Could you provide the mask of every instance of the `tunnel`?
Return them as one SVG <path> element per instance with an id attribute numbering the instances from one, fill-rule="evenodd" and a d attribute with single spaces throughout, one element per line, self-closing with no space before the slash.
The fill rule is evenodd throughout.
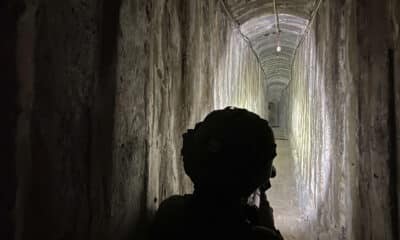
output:
<path id="1" fill-rule="evenodd" d="M 273 129 L 278 149 L 274 164 L 278 172 L 267 194 L 273 209 L 277 227 L 286 239 L 352 239 L 400 240 L 400 158 L 397 151 L 400 146 L 400 71 L 400 2 L 396 0 L 122 0 L 72 0 L 56 1 L 34 0 L 8 0 L 0 4 L 0 23 L 4 32 L 0 41 L 2 74 L 2 139 L 3 151 L 1 173 L 1 239 L 9 240 L 42 239 L 145 239 L 150 224 L 161 202 L 173 195 L 191 193 L 193 187 L 183 168 L 181 153 L 183 133 L 205 117 L 210 111 L 231 106 L 247 109 L 268 120 Z"/>

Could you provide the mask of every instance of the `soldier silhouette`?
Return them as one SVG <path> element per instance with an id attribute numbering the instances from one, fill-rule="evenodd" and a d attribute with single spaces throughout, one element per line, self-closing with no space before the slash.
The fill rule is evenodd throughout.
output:
<path id="1" fill-rule="evenodd" d="M 150 233 L 150 239 L 260 239 L 267 240 L 284 239 L 274 225 L 272 210 L 267 200 L 265 192 L 270 186 L 270 177 L 274 175 L 273 160 L 276 155 L 276 146 L 272 130 L 267 121 L 255 114 L 244 109 L 229 107 L 222 110 L 216 110 L 207 115 L 203 122 L 197 123 L 194 129 L 189 129 L 183 136 L 183 143 L 182 154 L 185 171 L 194 184 L 194 193 L 182 196 L 173 196 L 162 202 L 156 214 Z M 259 194 L 260 206 L 248 205 L 248 199 L 251 194 Z"/>

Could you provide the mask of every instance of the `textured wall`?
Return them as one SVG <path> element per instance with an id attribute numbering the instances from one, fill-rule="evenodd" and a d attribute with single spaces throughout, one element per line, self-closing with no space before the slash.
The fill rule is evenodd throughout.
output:
<path id="1" fill-rule="evenodd" d="M 109 204 L 111 144 L 111 135 L 114 91 L 112 74 L 115 62 L 112 53 L 115 46 L 113 26 L 116 22 L 115 14 L 118 10 L 118 3 L 107 7 L 107 16 L 103 18 L 108 24 L 101 24 L 102 8 L 98 1 L 41 1 L 39 5 L 34 1 L 26 1 L 26 11 L 19 24 L 19 74 L 22 111 L 19 117 L 18 133 L 18 197 L 17 220 L 17 239 L 88 239 L 92 237 L 105 238 L 108 228 Z M 101 37 L 103 31 L 105 38 Z"/>
<path id="2" fill-rule="evenodd" d="M 151 216 L 161 201 L 170 195 L 190 191 L 192 186 L 184 175 L 180 158 L 181 134 L 213 109 L 233 105 L 247 108 L 265 116 L 266 108 L 264 77 L 256 58 L 240 36 L 234 24 L 230 22 L 217 1 L 143 0 L 101 1 L 46 1 L 26 1 L 27 8 L 19 25 L 20 38 L 18 50 L 23 58 L 19 59 L 19 78 L 24 90 L 21 95 L 21 104 L 26 104 L 19 117 L 18 134 L 18 180 L 17 239 L 120 239 L 145 229 L 146 219 Z"/>
<path id="3" fill-rule="evenodd" d="M 392 15 L 393 7 L 389 2 L 351 1 L 324 1 L 312 26 L 296 55 L 292 72 L 292 80 L 289 87 L 290 111 L 289 130 L 299 178 L 298 190 L 310 222 L 311 231 L 321 239 L 395 239 L 393 232 L 396 213 L 392 208 L 396 193 L 395 184 L 396 180 L 391 177 L 394 160 L 391 150 L 391 144 L 397 140 L 390 137 L 394 129 L 390 124 L 390 115 L 396 108 L 390 109 L 390 95 L 398 97 L 399 90 L 391 92 L 388 63 L 388 48 L 396 48 L 398 65 L 398 16 Z"/>
<path id="4" fill-rule="evenodd" d="M 396 230 L 396 222 L 392 221 L 395 215 L 394 205 L 396 190 L 393 168 L 395 168 L 395 153 L 392 148 L 396 141 L 395 122 L 391 120 L 399 110 L 398 106 L 390 106 L 391 98 L 398 97 L 400 92 L 394 90 L 394 85 L 398 84 L 398 76 L 390 76 L 390 63 L 395 70 L 400 67 L 398 58 L 399 54 L 399 7 L 398 1 L 387 1 L 382 3 L 362 1 L 357 4 L 359 13 L 357 19 L 360 24 L 358 32 L 359 38 L 360 57 L 359 94 L 359 102 L 360 140 L 359 144 L 360 160 L 360 167 L 359 171 L 362 184 L 360 184 L 360 193 L 361 205 L 360 214 L 361 230 L 358 235 L 362 238 L 383 239 L 400 239 L 397 231 L 397 238 L 389 235 Z M 394 50 L 397 57 L 392 64 L 389 60 L 389 49 Z"/>
<path id="5" fill-rule="evenodd" d="M 398 94 L 400 91 L 400 3 L 397 1 L 391 1 L 390 7 L 391 11 L 390 18 L 391 16 L 392 22 L 393 34 L 392 39 L 393 43 L 393 47 L 395 51 L 394 58 L 394 87 L 393 85 L 394 95 L 393 93 L 395 99 L 393 109 L 394 107 L 395 113 L 396 127 L 395 136 L 397 140 L 396 151 L 397 159 L 396 163 L 397 167 L 397 199 L 398 203 L 397 208 L 398 213 L 397 224 L 397 229 L 400 229 L 400 152 L 399 154 L 400 145 L 400 94 Z"/>
<path id="6" fill-rule="evenodd" d="M 216 1 L 194 1 L 190 2 L 168 1 L 155 1 L 152 9 L 154 17 L 151 21 L 150 56 L 150 75 L 147 87 L 148 101 L 147 109 L 149 129 L 149 139 L 147 207 L 152 213 L 161 201 L 172 194 L 191 191 L 190 181 L 183 175 L 180 153 L 182 133 L 189 127 L 194 127 L 194 123 L 200 120 L 211 110 L 231 105 L 247 108 L 265 116 L 265 90 L 263 74 L 256 58 L 240 36 L 235 27 L 225 15 Z"/>
<path id="7" fill-rule="evenodd" d="M 16 174 L 15 153 L 16 118 L 18 114 L 17 99 L 17 91 L 18 87 L 16 79 L 16 58 L 17 20 L 21 11 L 20 6 L 14 2 L 2 2 L 0 5 L 0 26 L 6 34 L 0 39 L 0 62 L 1 80 L 2 84 L 0 98 L 0 107 L 2 110 L 0 121 L 1 134 L 0 143 L 2 150 L 0 172 L 0 237 L 7 240 L 14 238 L 15 219 L 13 215 L 15 207 L 16 193 Z"/>

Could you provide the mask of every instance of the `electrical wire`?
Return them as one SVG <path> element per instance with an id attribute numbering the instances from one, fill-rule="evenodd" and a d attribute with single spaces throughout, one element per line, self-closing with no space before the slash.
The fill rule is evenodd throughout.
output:
<path id="1" fill-rule="evenodd" d="M 280 27 L 279 20 L 279 16 L 276 3 L 276 0 L 273 0 L 274 9 L 275 17 L 276 25 L 275 23 L 276 28 L 277 40 L 277 49 L 276 47 L 277 52 L 281 52 L 280 35 L 281 32 Z"/>
<path id="2" fill-rule="evenodd" d="M 280 32 L 279 16 L 277 9 L 276 0 L 273 0 L 274 9 L 276 24 L 276 31 L 278 35 Z"/>
<path id="3" fill-rule="evenodd" d="M 260 59 L 257 53 L 254 48 L 252 43 L 250 39 L 241 31 L 239 22 L 234 18 L 231 12 L 226 5 L 224 1 L 225 0 L 219 0 L 218 2 L 227 16 L 231 21 L 234 25 L 240 35 L 245 42 L 246 42 L 250 49 L 253 53 L 259 65 L 261 70 L 266 77 L 267 75 Z"/>

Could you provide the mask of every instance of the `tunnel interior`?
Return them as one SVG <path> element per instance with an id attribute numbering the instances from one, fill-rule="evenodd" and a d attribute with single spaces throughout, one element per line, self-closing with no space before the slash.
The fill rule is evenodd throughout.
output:
<path id="1" fill-rule="evenodd" d="M 399 239 L 400 160 L 397 150 L 400 145 L 398 129 L 400 121 L 400 3 L 396 0 L 371 1 L 359 0 L 124 0 L 115 1 L 75 0 L 59 1 L 21 0 L 2 3 L 0 10 L 1 24 L 11 33 L 1 38 L 6 85 L 12 89 L 2 88 L 6 103 L 3 141 L 8 144 L 1 190 L 1 218 L 7 228 L 0 239 L 144 239 L 150 223 L 161 202 L 173 195 L 193 192 L 192 183 L 184 173 L 181 155 L 182 134 L 204 118 L 210 111 L 230 106 L 245 108 L 268 120 L 273 128 L 278 148 L 278 155 L 274 162 L 278 173 L 267 194 L 273 208 L 277 227 L 287 239 Z"/>
<path id="2" fill-rule="evenodd" d="M 306 201 L 300 202 L 299 198 L 305 189 L 300 186 L 301 180 L 296 178 L 299 174 L 299 167 L 294 160 L 289 140 L 288 118 L 290 98 L 288 90 L 292 75 L 294 58 L 297 50 L 307 33 L 310 23 L 318 10 L 320 1 L 256 1 L 250 2 L 242 1 L 231 2 L 225 7 L 230 15 L 238 25 L 240 33 L 248 42 L 254 52 L 265 75 L 267 107 L 266 115 L 270 124 L 273 128 L 278 148 L 278 157 L 273 161 L 278 173 L 276 178 L 272 182 L 274 187 L 267 193 L 274 210 L 276 224 L 286 239 L 307 239 L 307 233 L 311 230 L 306 221 L 313 216 L 304 211 L 310 203 Z M 315 45 L 309 45 L 308 51 L 315 51 Z"/>

